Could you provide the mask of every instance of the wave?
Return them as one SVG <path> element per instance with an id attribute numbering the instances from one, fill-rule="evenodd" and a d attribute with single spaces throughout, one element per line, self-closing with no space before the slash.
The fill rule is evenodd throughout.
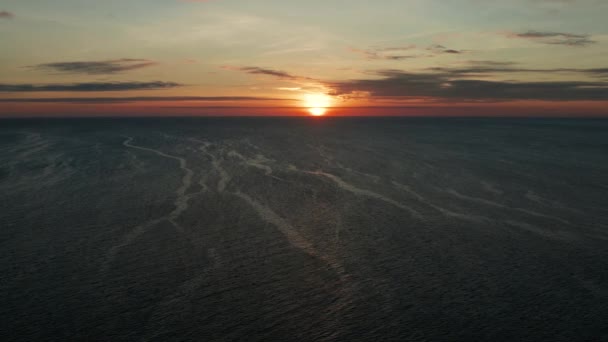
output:
<path id="1" fill-rule="evenodd" d="M 390 204 L 406 211 L 412 216 L 417 218 L 422 219 L 423 217 L 419 212 L 403 204 L 385 196 L 381 194 L 368 190 L 359 188 L 354 185 L 347 182 L 343 180 L 339 177 L 329 173 L 321 171 L 301 171 L 301 172 L 305 173 L 324 177 L 329 179 L 335 183 L 338 187 L 354 194 L 379 200 Z M 292 167 L 296 167 L 292 165 Z M 298 170 L 297 168 L 294 170 Z"/>
<path id="2" fill-rule="evenodd" d="M 192 186 L 192 180 L 194 173 L 188 166 L 186 159 L 165 153 L 159 150 L 140 146 L 132 144 L 134 138 L 130 137 L 126 137 L 127 138 L 123 143 L 123 145 L 130 148 L 152 153 L 165 158 L 178 161 L 180 169 L 184 171 L 184 176 L 182 177 L 180 186 L 175 190 L 176 198 L 174 201 L 174 209 L 168 214 L 162 217 L 142 224 L 135 227 L 121 239 L 119 243 L 111 247 L 106 254 L 106 259 L 102 267 L 102 271 L 106 271 L 120 250 L 136 241 L 147 229 L 151 228 L 165 220 L 172 224 L 180 233 L 184 233 L 184 228 L 177 222 L 177 218 L 182 215 L 185 211 L 189 209 L 189 202 L 191 198 L 199 194 L 203 191 L 186 195 L 187 190 Z"/>
<path id="3" fill-rule="evenodd" d="M 504 204 L 493 201 L 487 199 L 469 196 L 460 193 L 452 189 L 450 189 L 445 192 L 457 198 L 482 204 L 489 206 L 520 212 L 528 215 L 552 220 L 560 222 L 568 225 L 572 224 L 568 221 L 563 219 L 555 216 L 543 214 L 530 210 L 516 207 L 512 207 Z"/>

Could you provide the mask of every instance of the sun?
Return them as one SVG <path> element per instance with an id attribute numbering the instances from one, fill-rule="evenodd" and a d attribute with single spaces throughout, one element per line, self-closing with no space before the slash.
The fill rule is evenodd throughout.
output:
<path id="1" fill-rule="evenodd" d="M 327 111 L 327 109 L 325 108 L 318 107 L 314 107 L 312 108 L 308 108 L 309 113 L 314 116 L 323 116 Z"/>
<path id="2" fill-rule="evenodd" d="M 331 105 L 331 97 L 325 94 L 318 93 L 316 94 L 306 94 L 303 99 L 304 104 L 311 116 L 322 116 L 326 114 L 327 110 Z"/>

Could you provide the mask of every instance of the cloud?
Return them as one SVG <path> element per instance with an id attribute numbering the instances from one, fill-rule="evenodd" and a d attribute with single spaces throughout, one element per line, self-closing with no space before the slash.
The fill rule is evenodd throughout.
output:
<path id="1" fill-rule="evenodd" d="M 596 41 L 592 40 L 588 34 L 578 34 L 547 31 L 538 31 L 531 30 L 521 33 L 508 33 L 507 36 L 513 38 L 529 39 L 530 40 L 545 44 L 557 45 L 576 46 L 581 47 L 590 45 L 596 43 Z"/>
<path id="2" fill-rule="evenodd" d="M 193 96 L 172 96 L 148 97 L 142 96 L 144 97 L 90 97 L 48 98 L 0 98 L 0 103 L 75 103 L 79 104 L 116 103 L 145 102 L 188 102 L 197 101 L 218 102 L 225 101 L 229 102 L 250 101 L 276 101 L 291 100 L 289 99 L 258 97 L 234 96 L 201 97 Z"/>
<path id="3" fill-rule="evenodd" d="M 317 91 L 321 89 L 331 95 L 346 99 L 367 97 L 401 99 L 414 99 L 427 98 L 436 101 L 498 101 L 521 100 L 608 100 L 608 82 L 600 78 L 608 76 L 608 68 L 578 69 L 574 68 L 546 69 L 521 67 L 517 63 L 497 61 L 469 61 L 467 65 L 460 67 L 440 67 L 428 68 L 420 72 L 410 72 L 399 70 L 383 70 L 372 73 L 377 78 L 333 81 L 315 81 L 320 83 Z M 486 80 L 485 77 L 517 73 L 575 73 L 583 75 L 601 77 L 596 81 L 549 81 L 543 82 Z M 283 71 L 254 67 L 225 67 L 226 69 L 243 71 L 248 73 L 266 75 L 281 79 L 294 80 L 309 79 Z M 294 91 L 304 89 L 283 87 L 278 89 Z"/>
<path id="4" fill-rule="evenodd" d="M 224 66 L 221 68 L 228 70 L 241 71 L 249 74 L 260 75 L 272 76 L 280 79 L 295 80 L 300 79 L 300 77 L 293 75 L 283 71 L 276 70 L 257 67 L 252 67 L 250 66 L 246 67 L 242 67 Z"/>
<path id="5" fill-rule="evenodd" d="M 244 72 L 249 74 L 258 75 L 262 75 L 274 77 L 282 80 L 297 81 L 315 81 L 314 79 L 307 77 L 300 76 L 291 74 L 284 71 L 264 68 L 252 66 L 239 67 L 231 66 L 222 66 L 223 69 Z"/>
<path id="6" fill-rule="evenodd" d="M 445 46 L 437 44 L 435 44 L 428 47 L 427 50 L 435 54 L 459 54 L 467 52 L 464 50 L 458 50 L 446 48 Z"/>
<path id="7" fill-rule="evenodd" d="M 541 82 L 493 81 L 454 78 L 457 73 L 449 70 L 439 70 L 435 72 L 413 73 L 397 70 L 386 70 L 375 73 L 382 78 L 376 79 L 362 79 L 332 82 L 325 84 L 333 90 L 332 95 L 348 98 L 353 94 L 367 94 L 372 97 L 400 99 L 417 98 L 428 98 L 437 101 L 498 101 L 521 100 L 548 100 L 552 101 L 585 100 L 601 100 L 606 101 L 608 97 L 608 82 L 565 81 Z"/>
<path id="8" fill-rule="evenodd" d="M 13 13 L 6 11 L 0 11 L 0 19 L 11 19 L 15 17 Z"/>
<path id="9" fill-rule="evenodd" d="M 511 62 L 489 61 L 469 61 L 467 66 L 461 67 L 435 67 L 427 68 L 426 70 L 434 72 L 442 73 L 451 77 L 466 76 L 476 76 L 487 74 L 495 75 L 496 74 L 521 73 L 539 73 L 543 74 L 554 73 L 573 73 L 586 74 L 592 76 L 604 77 L 608 75 L 608 68 L 591 68 L 587 69 L 571 68 L 527 68 L 518 66 L 517 63 Z"/>
<path id="10" fill-rule="evenodd" d="M 152 90 L 173 88 L 181 86 L 179 83 L 156 81 L 154 82 L 102 82 L 84 83 L 62 84 L 0 84 L 0 92 L 93 92 L 116 91 L 143 90 Z"/>
<path id="11" fill-rule="evenodd" d="M 443 54 L 461 54 L 467 52 L 466 50 L 449 49 L 442 45 L 435 44 L 429 46 L 426 48 L 420 48 L 415 45 L 400 46 L 392 47 L 385 47 L 381 48 L 377 47 L 366 49 L 349 48 L 349 51 L 360 55 L 369 60 L 401 60 L 426 57 L 432 57 Z"/>
<path id="12" fill-rule="evenodd" d="M 153 66 L 158 64 L 157 62 L 145 59 L 130 59 L 125 58 L 121 59 L 101 61 L 85 61 L 65 62 L 49 63 L 30 66 L 30 68 L 46 71 L 52 71 L 65 73 L 86 74 L 92 74 L 96 75 L 103 74 L 114 74 Z"/>
<path id="13" fill-rule="evenodd" d="M 280 87 L 275 89 L 278 89 L 276 90 L 289 91 L 300 91 L 303 89 L 300 87 Z"/>
<path id="14" fill-rule="evenodd" d="M 404 54 L 404 52 L 409 51 L 416 49 L 416 45 L 409 45 L 407 46 L 397 47 L 393 47 L 375 48 L 365 49 L 349 48 L 350 51 L 358 54 L 369 60 L 398 60 L 415 58 L 420 56 L 409 54 Z"/>

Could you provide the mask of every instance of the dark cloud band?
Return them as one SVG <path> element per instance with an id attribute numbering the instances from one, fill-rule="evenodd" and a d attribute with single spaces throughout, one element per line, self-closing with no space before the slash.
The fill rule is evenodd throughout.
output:
<path id="1" fill-rule="evenodd" d="M 85 74 L 93 74 L 97 75 L 102 74 L 113 74 L 140 69 L 157 65 L 158 63 L 154 61 L 145 59 L 131 59 L 126 58 L 122 59 L 101 61 L 84 61 L 62 62 L 41 64 L 30 67 L 33 69 L 45 71 L 66 73 Z"/>
<path id="2" fill-rule="evenodd" d="M 220 102 L 224 101 L 228 102 L 255 101 L 286 101 L 290 99 L 258 97 L 234 96 L 200 97 L 194 96 L 169 96 L 149 97 L 143 96 L 141 97 L 90 97 L 74 98 L 75 97 L 64 98 L 0 98 L 0 103 L 64 103 L 87 104 L 104 104 L 119 103 L 142 102 L 192 102 L 196 101 L 205 102 Z"/>
<path id="3" fill-rule="evenodd" d="M 94 92 L 117 91 L 144 90 L 152 90 L 172 88 L 181 86 L 179 83 L 156 81 L 154 82 L 101 82 L 85 83 L 63 84 L 0 84 L 0 92 Z"/>
<path id="4" fill-rule="evenodd" d="M 540 43 L 555 45 L 577 46 L 581 47 L 597 43 L 587 34 L 580 34 L 546 31 L 537 31 L 532 30 L 521 33 L 513 33 L 509 34 L 510 37 L 515 38 L 528 39 L 536 41 Z"/>
<path id="5" fill-rule="evenodd" d="M 598 101 L 608 101 L 608 82 L 565 81 L 545 82 L 488 81 L 484 80 L 460 79 L 455 79 L 453 72 L 414 73 L 392 70 L 377 72 L 381 79 L 361 79 L 329 83 L 326 85 L 334 90 L 333 95 L 348 97 L 360 94 L 367 94 L 373 97 L 385 97 L 398 99 L 419 98 L 430 98 L 441 101 L 499 101 L 522 100 L 575 101 L 585 100 Z"/>

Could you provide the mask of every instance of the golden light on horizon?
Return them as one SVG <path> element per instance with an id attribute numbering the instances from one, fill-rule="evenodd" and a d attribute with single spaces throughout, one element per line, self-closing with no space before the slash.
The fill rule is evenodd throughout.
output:
<path id="1" fill-rule="evenodd" d="M 314 116 L 323 116 L 327 111 L 327 109 L 326 108 L 314 107 L 308 109 L 309 113 Z"/>
<path id="2" fill-rule="evenodd" d="M 303 101 L 304 105 L 312 116 L 321 116 L 325 115 L 328 109 L 331 105 L 332 100 L 330 96 L 320 93 L 313 94 L 306 94 Z"/>

